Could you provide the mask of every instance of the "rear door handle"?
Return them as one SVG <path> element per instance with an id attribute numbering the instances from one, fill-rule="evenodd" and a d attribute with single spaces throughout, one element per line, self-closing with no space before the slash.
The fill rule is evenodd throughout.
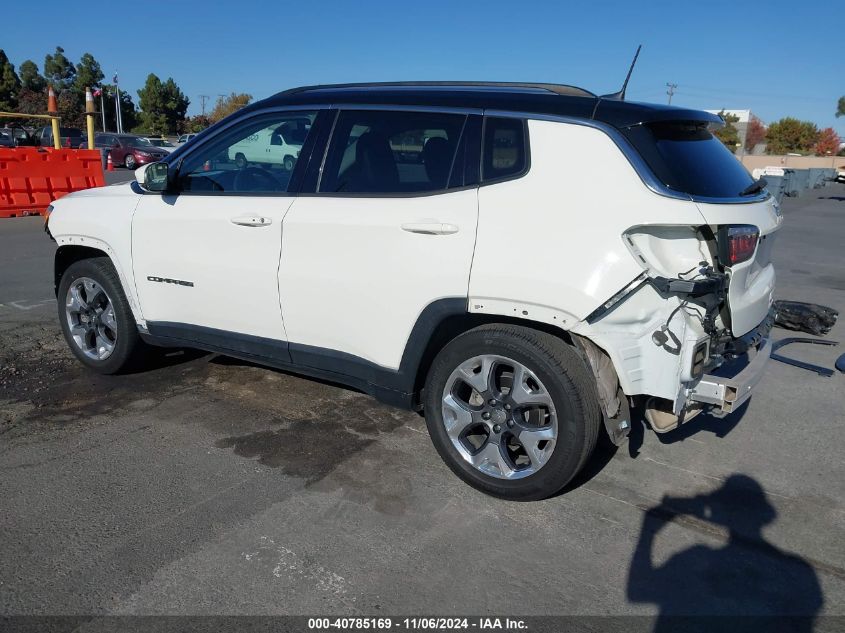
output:
<path id="1" fill-rule="evenodd" d="M 459 227 L 453 224 L 432 222 L 433 223 L 405 223 L 400 226 L 402 230 L 413 233 L 433 235 L 447 235 L 459 232 Z"/>
<path id="2" fill-rule="evenodd" d="M 234 224 L 242 226 L 255 227 L 269 226 L 272 222 L 271 218 L 264 216 L 241 216 L 233 218 L 230 221 Z"/>

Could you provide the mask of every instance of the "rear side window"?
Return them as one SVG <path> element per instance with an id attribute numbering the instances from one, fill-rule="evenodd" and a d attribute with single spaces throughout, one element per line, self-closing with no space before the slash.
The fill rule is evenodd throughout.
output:
<path id="1" fill-rule="evenodd" d="M 430 112 L 342 111 L 338 116 L 329 146 L 319 187 L 321 193 L 415 193 L 434 192 L 446 189 L 466 119 L 465 115 Z"/>
<path id="2" fill-rule="evenodd" d="M 482 150 L 482 184 L 517 177 L 523 174 L 526 170 L 528 162 L 525 123 L 524 119 L 493 117 L 485 117 Z"/>
<path id="3" fill-rule="evenodd" d="M 711 134 L 707 122 L 693 121 L 663 122 L 635 126 L 625 131 L 628 137 L 659 179 L 668 187 L 677 191 L 695 196 L 718 198 L 735 198 L 754 182 L 750 174 L 720 140 Z"/>

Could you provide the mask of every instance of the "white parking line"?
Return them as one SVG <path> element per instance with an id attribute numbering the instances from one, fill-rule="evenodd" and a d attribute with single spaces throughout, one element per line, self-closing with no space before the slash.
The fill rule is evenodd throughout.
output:
<path id="1" fill-rule="evenodd" d="M 37 300 L 28 300 L 24 299 L 10 302 L 5 304 L 0 303 L 0 309 L 6 308 L 19 310 L 20 311 L 28 311 L 42 306 L 48 304 L 53 303 L 57 300 L 54 298 L 47 298 L 49 299 Z"/>

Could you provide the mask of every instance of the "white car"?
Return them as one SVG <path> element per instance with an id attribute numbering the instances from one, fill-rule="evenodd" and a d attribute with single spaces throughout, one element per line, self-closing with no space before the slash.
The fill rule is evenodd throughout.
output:
<path id="1" fill-rule="evenodd" d="M 249 106 L 214 127 L 176 159 L 139 168 L 136 182 L 77 192 L 54 202 L 47 228 L 57 243 L 55 278 L 61 326 L 74 355 L 92 370 L 109 374 L 125 369 L 141 346 L 193 346 L 344 383 L 390 403 L 423 412 L 437 452 L 459 477 L 489 494 L 512 499 L 539 499 L 556 493 L 583 467 L 602 432 L 619 445 L 640 411 L 658 433 L 669 431 L 703 410 L 722 417 L 746 403 L 768 360 L 774 282 L 771 249 L 782 220 L 777 204 L 709 131 L 720 119 L 706 112 L 601 98 L 579 88 L 544 84 L 457 84 L 447 83 L 350 85 L 291 90 Z M 281 153 L 233 166 L 230 151 L 262 131 L 287 126 L 307 130 L 292 170 Z"/>
<path id="2" fill-rule="evenodd" d="M 148 141 L 152 145 L 161 150 L 169 154 L 170 153 L 177 149 L 177 145 L 175 145 L 169 141 L 163 138 L 157 137 L 144 137 L 144 140 Z"/>
<path id="3" fill-rule="evenodd" d="M 177 142 L 177 147 L 180 146 L 197 136 L 197 133 L 190 133 L 186 134 L 183 134 L 178 137 Z"/>
<path id="4" fill-rule="evenodd" d="M 841 165 L 837 168 L 836 173 L 836 181 L 841 183 L 845 183 L 845 165 Z"/>

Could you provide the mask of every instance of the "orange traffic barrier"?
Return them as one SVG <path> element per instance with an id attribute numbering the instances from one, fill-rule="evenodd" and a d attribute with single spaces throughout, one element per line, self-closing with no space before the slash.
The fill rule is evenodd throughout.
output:
<path id="1" fill-rule="evenodd" d="M 70 192 L 105 185 L 100 150 L 75 150 L 19 147 L 15 148 L 0 148 L 0 218 L 30 215 L 44 214 L 48 205 L 53 201 Z"/>

